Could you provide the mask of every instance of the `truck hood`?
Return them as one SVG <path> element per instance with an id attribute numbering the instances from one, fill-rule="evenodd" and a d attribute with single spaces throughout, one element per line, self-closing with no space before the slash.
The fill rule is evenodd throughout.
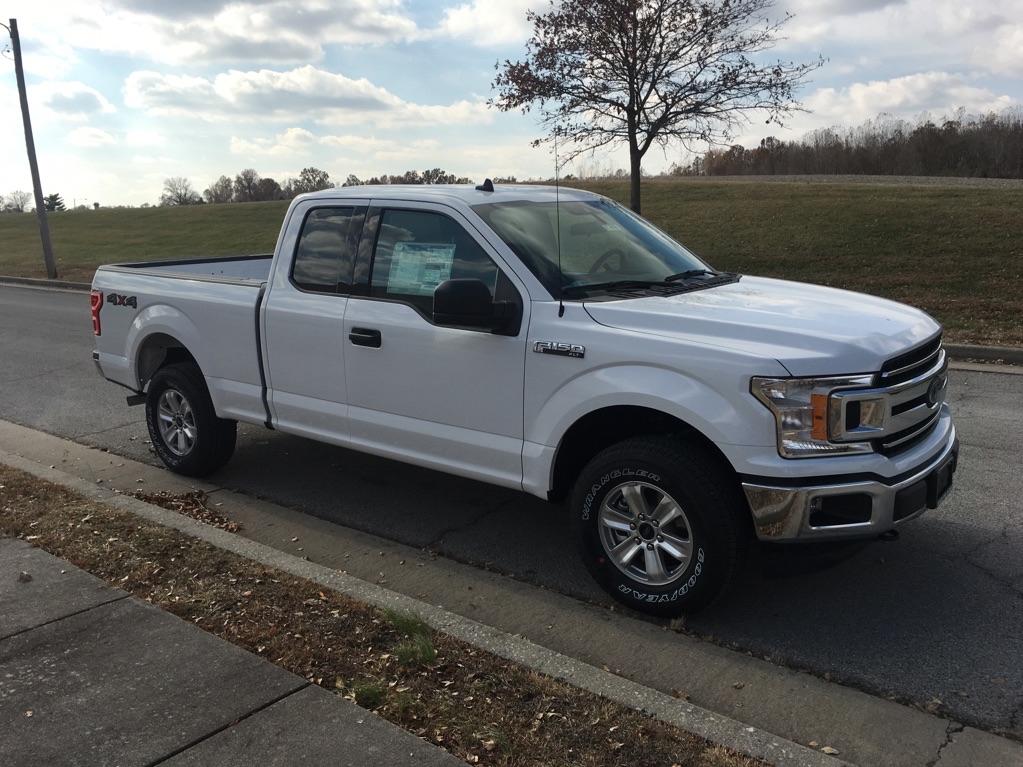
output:
<path id="1" fill-rule="evenodd" d="M 584 307 L 596 322 L 610 327 L 732 349 L 742 353 L 777 360 L 796 376 L 848 374 L 876 372 L 885 360 L 934 336 L 941 326 L 924 312 L 900 303 L 863 294 L 802 283 L 745 276 L 739 282 L 671 296 L 655 296 L 617 301 L 587 302 Z"/>

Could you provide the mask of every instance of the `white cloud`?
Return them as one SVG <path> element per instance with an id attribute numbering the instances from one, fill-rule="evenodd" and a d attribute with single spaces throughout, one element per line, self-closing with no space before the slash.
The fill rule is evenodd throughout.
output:
<path id="1" fill-rule="evenodd" d="M 35 65 L 50 75 L 67 70 L 68 48 L 126 55 L 162 63 L 192 66 L 211 63 L 267 61 L 278 63 L 300 63 L 322 59 L 325 45 L 368 46 L 413 39 L 418 33 L 415 22 L 407 15 L 400 0 L 279 0 L 230 2 L 107 0 L 84 4 L 76 0 L 53 0 L 45 4 L 23 0 L 14 3 L 13 11 L 23 23 L 23 37 L 37 48 Z"/>
<path id="2" fill-rule="evenodd" d="M 317 139 L 311 132 L 305 129 L 294 127 L 285 131 L 272 138 L 244 139 L 232 136 L 229 145 L 231 153 L 240 155 L 291 156 L 307 153 Z"/>
<path id="3" fill-rule="evenodd" d="M 527 10 L 540 11 L 548 6 L 547 0 L 474 0 L 445 9 L 439 28 L 434 33 L 462 39 L 482 47 L 519 43 L 524 43 L 530 35 L 531 27 L 527 20 Z"/>
<path id="4" fill-rule="evenodd" d="M 366 124 L 379 127 L 414 122 L 419 126 L 455 124 L 471 120 L 484 123 L 494 117 L 483 102 L 459 101 L 449 104 L 433 105 L 408 102 L 365 79 L 355 79 L 309 66 L 286 71 L 269 70 L 247 71 L 231 70 L 210 78 L 145 71 L 134 72 L 127 78 L 124 91 L 126 104 L 154 115 L 182 115 L 214 121 L 265 120 L 283 121 L 310 120 L 332 124 Z"/>
<path id="5" fill-rule="evenodd" d="M 83 148 L 95 148 L 115 144 L 116 140 L 115 137 L 105 130 L 89 126 L 82 126 L 71 131 L 68 137 L 68 141 L 71 145 Z"/>
<path id="6" fill-rule="evenodd" d="M 785 26 L 781 49 L 787 52 L 811 47 L 827 56 L 836 50 L 843 51 L 854 48 L 874 66 L 910 58 L 930 66 L 938 62 L 944 70 L 1018 74 L 1023 61 L 1023 9 L 1019 0 L 829 0 L 786 0 L 778 10 L 795 14 L 795 18 Z"/>
<path id="7" fill-rule="evenodd" d="M 961 106 L 971 113 L 983 113 L 1001 110 L 1014 104 L 1014 99 L 1007 95 L 999 95 L 988 88 L 971 84 L 964 76 L 946 72 L 925 72 L 884 80 L 856 83 L 840 89 L 822 87 L 805 99 L 805 106 L 812 111 L 817 121 L 829 121 L 834 124 L 856 125 L 883 112 L 910 117 L 926 112 L 947 113 Z"/>
<path id="8" fill-rule="evenodd" d="M 114 106 L 96 89 L 77 81 L 47 81 L 32 85 L 32 100 L 40 103 L 51 115 L 61 119 L 84 121 L 97 114 L 116 112 Z"/>
<path id="9" fill-rule="evenodd" d="M 1019 104 L 1020 100 L 1007 94 L 1000 94 L 964 75 L 940 71 L 930 71 L 888 79 L 853 83 L 839 88 L 825 87 L 809 93 L 802 101 L 808 112 L 795 114 L 788 120 L 785 128 L 753 122 L 736 140 L 748 146 L 756 144 L 763 138 L 771 135 L 787 139 L 797 139 L 815 129 L 836 127 L 852 128 L 885 113 L 901 119 L 914 120 L 926 115 L 938 120 L 961 107 L 971 114 L 983 114 L 1008 108 Z"/>
<path id="10" fill-rule="evenodd" d="M 335 163 L 340 161 L 365 163 L 374 161 L 384 163 L 413 161 L 420 164 L 429 164 L 431 155 L 441 147 L 441 142 L 435 139 L 382 138 L 357 134 L 328 134 L 318 135 L 299 127 L 292 127 L 272 137 L 243 138 L 236 136 L 231 137 L 229 147 L 232 154 L 251 157 L 256 156 L 295 160 L 315 153 L 323 157 L 330 157 Z"/>

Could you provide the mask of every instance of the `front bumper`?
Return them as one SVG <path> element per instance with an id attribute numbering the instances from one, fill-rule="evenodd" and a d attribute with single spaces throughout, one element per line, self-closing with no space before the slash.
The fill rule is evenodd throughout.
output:
<path id="1" fill-rule="evenodd" d="M 760 540 L 776 542 L 865 538 L 882 534 L 918 516 L 928 509 L 937 507 L 950 490 L 958 461 L 959 443 L 953 429 L 941 451 L 904 475 L 890 480 L 850 477 L 845 481 L 784 486 L 743 482 L 742 486 L 750 506 L 757 535 Z"/>

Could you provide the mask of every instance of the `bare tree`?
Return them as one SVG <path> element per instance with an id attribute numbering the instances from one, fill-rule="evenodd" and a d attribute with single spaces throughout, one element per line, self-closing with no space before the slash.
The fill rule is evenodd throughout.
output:
<path id="1" fill-rule="evenodd" d="M 642 159 L 653 144 L 724 143 L 757 112 L 780 125 L 784 117 L 800 108 L 793 94 L 809 73 L 824 63 L 765 62 L 760 54 L 775 46 L 780 28 L 790 17 L 772 22 L 768 17 L 774 0 L 564 0 L 556 5 L 553 0 L 547 13 L 528 12 L 533 29 L 524 60 L 499 64 L 491 104 L 503 111 L 537 109 L 548 135 L 533 144 L 559 139 L 569 142 L 562 159 L 568 161 L 585 152 L 621 144 L 629 146 L 631 182 L 630 203 L 633 210 L 641 211 L 640 184 Z"/>
<path id="2" fill-rule="evenodd" d="M 33 196 L 32 193 L 26 192 L 22 190 L 15 190 L 8 194 L 3 200 L 3 206 L 5 210 L 16 212 L 25 212 L 28 208 Z"/>
<path id="3" fill-rule="evenodd" d="M 164 180 L 163 194 L 160 199 L 160 205 L 167 206 L 176 206 L 197 204 L 202 202 L 202 198 L 194 191 L 189 180 L 184 177 L 171 177 Z"/>
<path id="4" fill-rule="evenodd" d="M 258 199 L 257 194 L 257 189 L 260 179 L 259 174 L 253 169 L 249 168 L 241 171 L 234 179 L 234 198 L 236 202 L 246 202 Z"/>
<path id="5" fill-rule="evenodd" d="M 231 202 L 234 194 L 233 183 L 230 177 L 222 175 L 207 188 L 203 193 L 203 197 L 207 203 L 227 203 Z"/>

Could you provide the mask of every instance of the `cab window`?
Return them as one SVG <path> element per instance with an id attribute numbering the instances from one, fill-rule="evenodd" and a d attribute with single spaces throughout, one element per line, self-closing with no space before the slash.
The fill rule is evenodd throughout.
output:
<path id="1" fill-rule="evenodd" d="M 447 279 L 470 278 L 481 280 L 490 290 L 492 298 L 497 288 L 500 271 L 496 265 L 462 226 L 448 216 L 430 211 L 389 209 L 383 211 L 373 259 L 370 283 L 370 296 L 400 301 L 410 304 L 426 317 L 432 317 L 434 289 Z"/>
<path id="2" fill-rule="evenodd" d="M 307 291 L 333 293 L 342 292 L 346 290 L 354 258 L 354 251 L 351 228 L 354 217 L 354 208 L 329 207 L 312 209 L 305 218 L 296 249 L 292 269 L 291 278 L 296 287 Z"/>

